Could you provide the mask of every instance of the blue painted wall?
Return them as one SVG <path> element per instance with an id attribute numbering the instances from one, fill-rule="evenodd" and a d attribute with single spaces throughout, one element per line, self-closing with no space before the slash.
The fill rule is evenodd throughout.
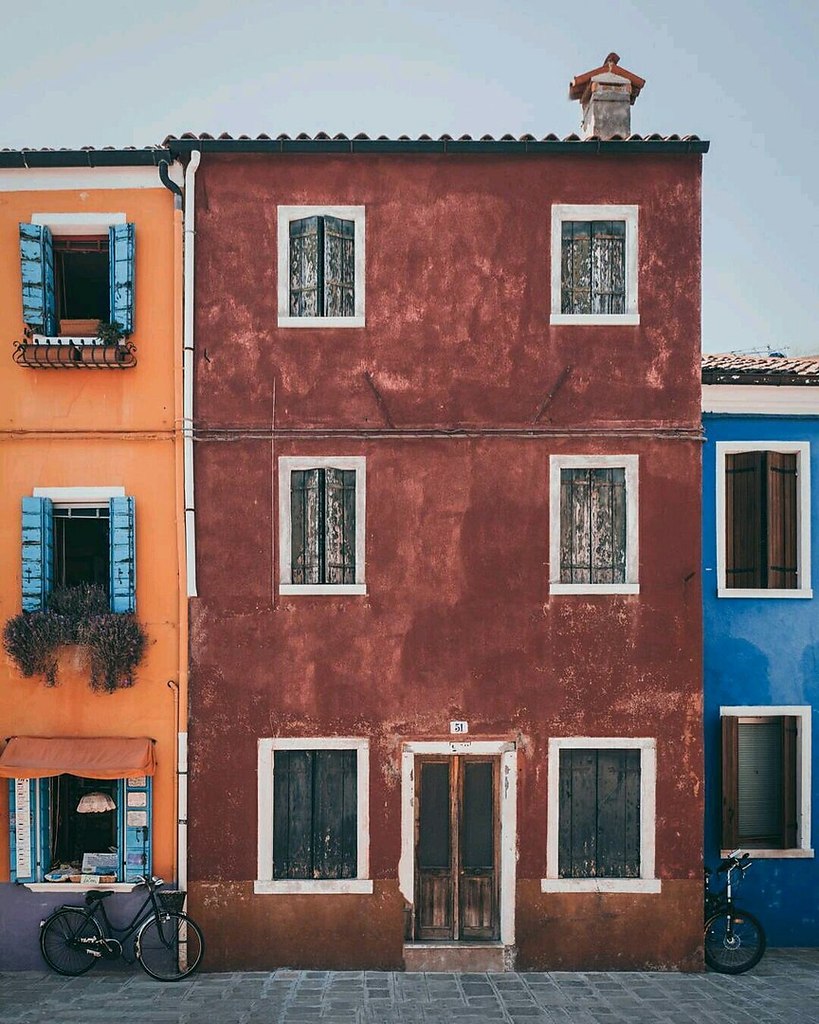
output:
<path id="1" fill-rule="evenodd" d="M 720 705 L 812 705 L 812 750 L 817 751 L 817 704 L 819 700 L 819 461 L 819 417 L 752 416 L 707 414 L 703 418 L 706 437 L 703 466 L 704 715 L 706 772 L 705 815 L 705 855 L 708 866 L 715 866 L 719 858 L 721 815 Z M 813 599 L 717 598 L 716 525 L 716 441 L 807 441 L 811 443 L 812 573 Z M 761 918 L 772 946 L 819 946 L 819 859 L 756 859 L 737 895 L 738 903 Z M 819 823 L 819 779 L 813 776 L 811 845 L 816 846 Z"/>

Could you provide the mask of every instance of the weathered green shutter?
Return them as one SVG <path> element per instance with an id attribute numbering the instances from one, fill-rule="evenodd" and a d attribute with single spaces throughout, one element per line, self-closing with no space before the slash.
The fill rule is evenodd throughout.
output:
<path id="1" fill-rule="evenodd" d="M 291 581 L 296 584 L 315 584 L 323 582 L 324 562 L 324 529 L 323 470 L 313 469 L 292 471 L 291 476 Z"/>
<path id="2" fill-rule="evenodd" d="M 355 312 L 354 279 L 354 248 L 355 222 L 328 216 L 324 218 L 324 315 L 329 317 L 336 316 L 353 316 Z"/>
<path id="3" fill-rule="evenodd" d="M 150 777 L 143 776 L 119 780 L 117 798 L 118 845 L 120 856 L 119 878 L 124 881 L 134 881 L 139 875 L 150 875 L 152 870 L 152 781 Z"/>
<path id="4" fill-rule="evenodd" d="M 22 610 L 30 612 L 44 609 L 47 598 L 53 587 L 54 558 L 53 553 L 53 506 L 50 499 L 42 497 L 23 497 L 22 502 Z"/>
<path id="5" fill-rule="evenodd" d="M 289 253 L 289 310 L 291 316 L 321 316 L 323 309 L 323 286 L 324 262 L 321 255 L 323 250 L 323 219 L 314 216 L 291 221 L 289 225 L 290 246 Z"/>
<path id="6" fill-rule="evenodd" d="M 639 749 L 568 749 L 560 751 L 558 871 L 559 877 L 578 878 L 608 877 L 640 878 L 640 787 L 641 757 Z"/>
<path id="7" fill-rule="evenodd" d="M 578 468 L 561 470 L 560 523 L 561 555 L 560 582 L 567 583 L 613 584 L 626 582 L 626 507 L 625 470 L 620 467 L 608 468 Z"/>
<path id="8" fill-rule="evenodd" d="M 112 225 L 109 229 L 109 268 L 110 320 L 119 324 L 125 335 L 130 335 L 134 329 L 135 235 L 135 225 L 131 223 Z"/>
<path id="9" fill-rule="evenodd" d="M 325 477 L 325 582 L 331 584 L 355 584 L 355 507 L 356 471 L 328 468 L 324 471 Z"/>
<path id="10" fill-rule="evenodd" d="M 9 780 L 10 864 L 10 878 L 12 882 L 28 883 L 39 880 L 37 857 L 37 837 L 39 825 L 36 819 L 37 803 L 36 797 L 37 787 L 37 779 L 13 779 Z"/>
<path id="11" fill-rule="evenodd" d="M 54 273 L 54 263 L 52 237 L 49 228 L 43 225 L 20 223 L 19 228 L 22 289 L 22 306 L 24 323 L 36 333 L 55 335 L 57 331 Z"/>
<path id="12" fill-rule="evenodd" d="M 276 751 L 274 757 L 274 878 L 307 879 L 332 879 L 357 877 L 357 755 L 355 750 L 303 750 L 299 751 Z"/>
<path id="13" fill-rule="evenodd" d="M 109 508 L 109 589 L 112 612 L 135 612 L 136 575 L 135 566 L 135 505 L 133 497 L 116 497 L 110 499 Z"/>

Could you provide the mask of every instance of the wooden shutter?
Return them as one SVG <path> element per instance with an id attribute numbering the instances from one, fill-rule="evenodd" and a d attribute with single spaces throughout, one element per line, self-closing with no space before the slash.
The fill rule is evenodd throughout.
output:
<path id="1" fill-rule="evenodd" d="M 588 878 L 595 877 L 640 878 L 640 797 L 641 755 L 639 749 L 567 749 L 560 752 L 558 873 L 560 877 Z"/>
<path id="2" fill-rule="evenodd" d="M 767 466 L 767 586 L 771 588 L 794 589 L 799 586 L 797 567 L 798 560 L 797 547 L 797 455 L 793 453 L 782 453 L 771 451 L 765 453 Z"/>
<path id="3" fill-rule="evenodd" d="M 765 588 L 767 576 L 766 565 L 767 559 L 764 532 L 765 500 L 765 452 L 753 451 L 726 455 L 725 465 L 726 523 L 726 588 Z"/>
<path id="4" fill-rule="evenodd" d="M 152 781 L 150 777 L 141 776 L 119 780 L 117 794 L 118 843 L 120 858 L 120 879 L 124 881 L 133 881 L 137 876 L 152 874 Z"/>
<path id="5" fill-rule="evenodd" d="M 560 582 L 571 583 L 611 584 L 626 582 L 626 507 L 625 470 L 621 467 L 614 468 L 561 469 L 561 555 Z"/>
<path id="6" fill-rule="evenodd" d="M 722 745 L 722 837 L 721 844 L 723 849 L 734 849 L 738 844 L 738 719 L 733 716 L 722 716 L 721 721 Z"/>
<path id="7" fill-rule="evenodd" d="M 295 470 L 291 472 L 291 582 L 297 584 L 317 584 L 324 581 L 324 524 L 323 471 L 318 469 L 306 470 Z"/>
<path id="8" fill-rule="evenodd" d="M 353 221 L 327 216 L 322 218 L 324 223 L 324 258 L 323 262 L 324 300 L 323 316 L 353 316 L 355 312 L 354 277 L 354 247 L 355 225 Z"/>
<path id="9" fill-rule="evenodd" d="M 322 257 L 323 247 L 323 219 L 314 216 L 291 221 L 289 225 L 290 244 L 289 249 L 289 287 L 290 305 L 289 310 L 291 316 L 322 316 L 324 302 L 323 293 L 324 261 Z"/>
<path id="10" fill-rule="evenodd" d="M 609 222 L 592 222 L 591 227 L 590 278 L 591 303 L 591 312 L 601 314 L 625 313 L 625 221 L 611 221 Z"/>
<path id="11" fill-rule="evenodd" d="M 563 221 L 562 226 L 561 313 L 586 314 L 592 312 L 591 303 L 590 259 L 591 247 L 591 224 L 586 222 Z"/>
<path id="12" fill-rule="evenodd" d="M 21 223 L 19 227 L 22 287 L 22 306 L 24 323 L 37 333 L 56 336 L 57 330 L 53 244 L 51 233 L 47 226 Z"/>
<path id="13" fill-rule="evenodd" d="M 356 526 L 355 519 L 356 497 L 356 471 L 329 468 L 324 471 L 325 496 L 325 577 L 322 581 L 332 584 L 344 584 L 355 583 L 355 572 Z"/>
<path id="14" fill-rule="evenodd" d="M 119 324 L 125 335 L 130 335 L 134 329 L 135 227 L 133 223 L 112 225 L 109 229 L 109 290 L 110 320 Z"/>
<path id="15" fill-rule="evenodd" d="M 41 880 L 39 870 L 37 854 L 37 839 L 39 824 L 36 819 L 37 802 L 36 797 L 37 780 L 9 778 L 10 876 L 11 882 L 27 883 Z"/>
<path id="16" fill-rule="evenodd" d="M 116 497 L 109 500 L 109 588 L 111 608 L 112 612 L 135 612 L 136 579 L 135 564 L 135 503 L 133 497 Z"/>
<path id="17" fill-rule="evenodd" d="M 45 608 L 46 601 L 53 587 L 54 571 L 53 530 L 53 505 L 50 499 L 42 497 L 24 497 L 22 502 L 22 607 L 24 611 L 37 611 Z"/>
<path id="18" fill-rule="evenodd" d="M 354 878 L 357 874 L 357 753 L 353 750 L 309 750 L 305 751 L 276 751 L 274 757 L 274 878 L 309 879 Z"/>
<path id="19" fill-rule="evenodd" d="M 799 810 L 797 800 L 797 753 L 798 735 L 797 718 L 793 716 L 782 716 L 781 721 L 782 726 L 783 776 L 783 849 L 795 849 L 798 844 L 798 832 Z"/>

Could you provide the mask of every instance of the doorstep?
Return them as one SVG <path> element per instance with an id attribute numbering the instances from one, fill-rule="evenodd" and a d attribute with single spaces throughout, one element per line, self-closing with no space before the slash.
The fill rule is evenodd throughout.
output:
<path id="1" fill-rule="evenodd" d="M 475 943 L 415 942 L 403 944 L 404 968 L 409 972 L 456 972 L 465 973 L 502 972 L 513 969 L 511 962 L 511 948 L 499 942 Z"/>

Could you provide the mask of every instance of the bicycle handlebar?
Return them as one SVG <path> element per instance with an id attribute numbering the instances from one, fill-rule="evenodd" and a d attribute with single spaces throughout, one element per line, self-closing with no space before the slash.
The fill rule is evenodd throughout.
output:
<path id="1" fill-rule="evenodd" d="M 143 885 L 152 890 L 160 887 L 165 884 L 162 878 L 155 876 L 140 875 L 135 880 L 135 885 Z"/>

